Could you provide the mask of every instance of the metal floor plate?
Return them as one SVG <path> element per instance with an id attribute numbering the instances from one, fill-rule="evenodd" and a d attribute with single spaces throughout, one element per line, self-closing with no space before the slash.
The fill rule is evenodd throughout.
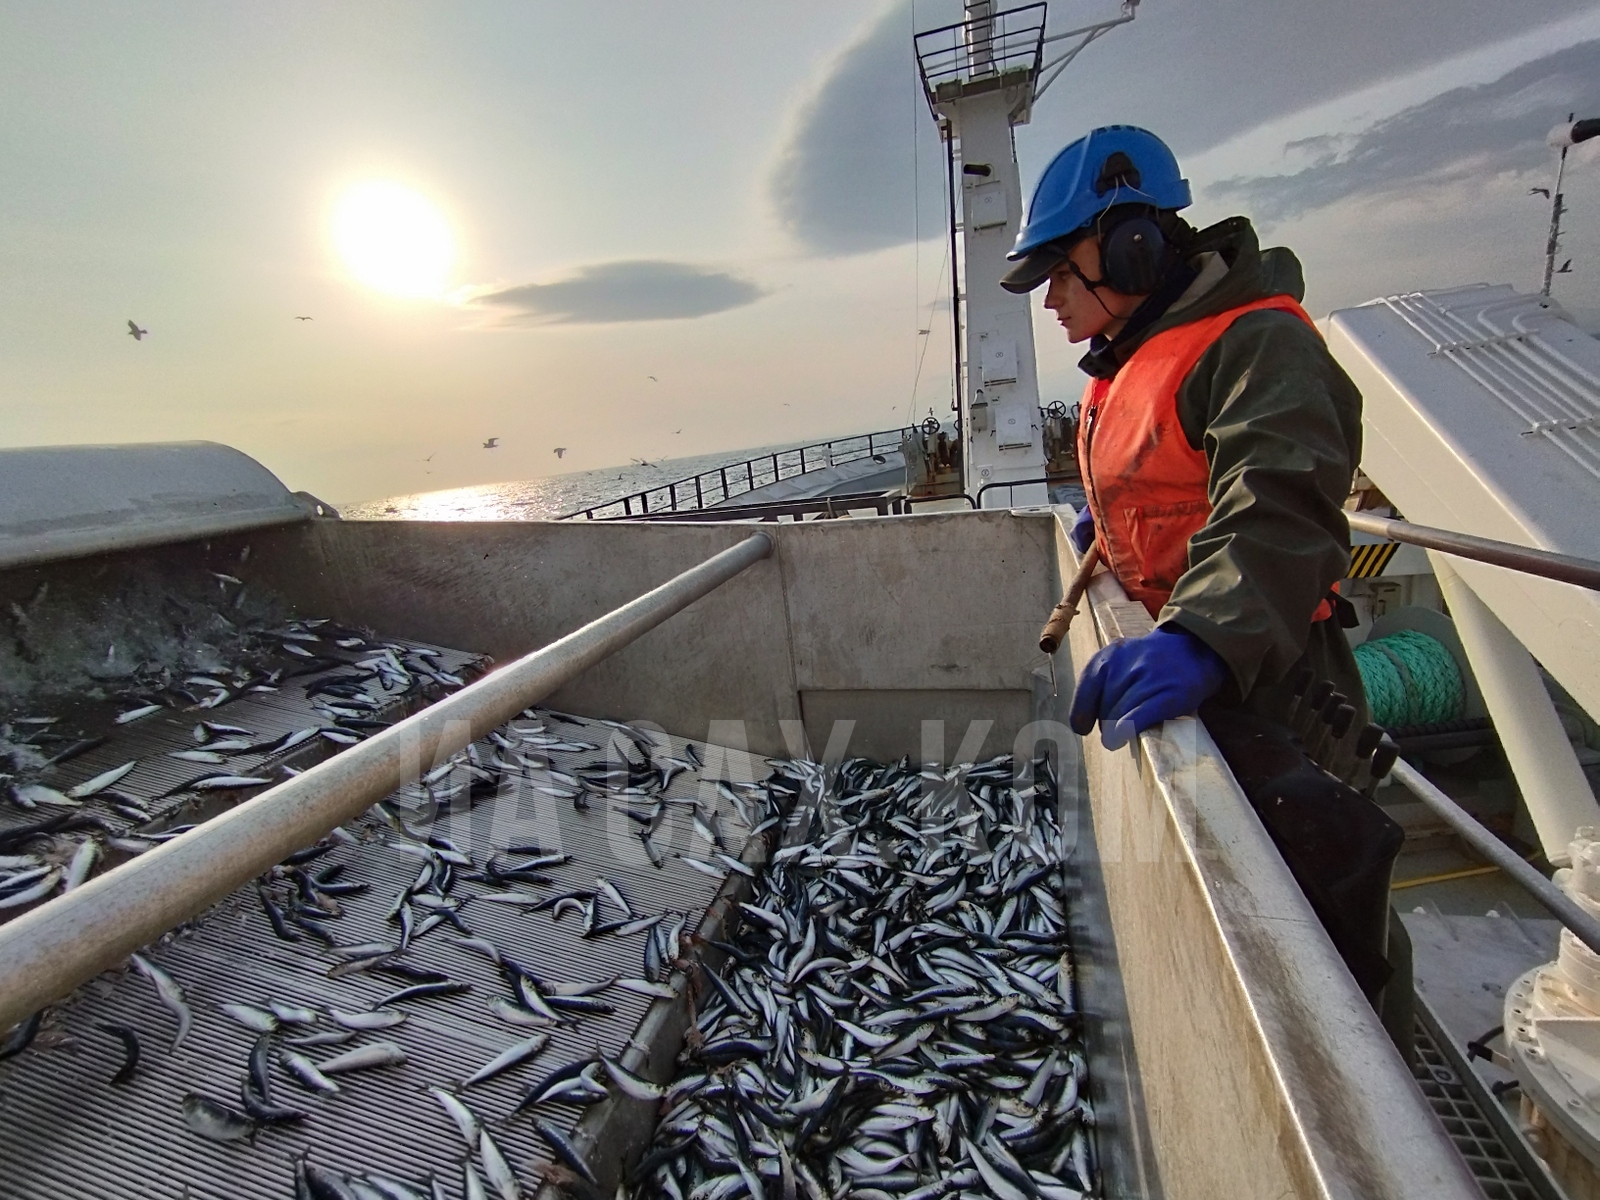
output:
<path id="1" fill-rule="evenodd" d="M 1498 1106 L 1448 1039 L 1419 996 L 1415 1037 L 1417 1059 L 1412 1072 L 1433 1110 L 1480 1185 L 1487 1200 L 1564 1200 L 1564 1194 L 1512 1127 L 1508 1116 Z"/>
<path id="2" fill-rule="evenodd" d="M 220 1144 L 202 1139 L 184 1125 L 180 1101 L 191 1090 L 236 1107 L 248 1053 L 257 1035 L 219 1010 L 221 1003 L 291 1002 L 317 1008 L 365 1009 L 407 981 L 365 973 L 328 977 L 337 959 L 311 937 L 292 944 L 275 937 L 253 888 L 245 888 L 147 954 L 186 989 L 194 1030 L 177 1050 L 170 1049 L 176 1023 L 147 980 L 133 970 L 106 973 L 54 1010 L 32 1048 L 0 1066 L 0 1195 L 30 1200 L 69 1195 L 183 1200 L 292 1197 L 295 1156 L 344 1172 L 373 1171 L 420 1185 L 436 1174 L 450 1197 L 462 1197 L 466 1147 L 451 1120 L 425 1088 L 449 1087 L 533 1031 L 500 1021 L 488 1005 L 508 992 L 489 960 L 454 943 L 457 933 L 447 923 L 415 941 L 405 960 L 471 985 L 466 993 L 405 1003 L 406 1023 L 338 1046 L 306 1051 L 316 1060 L 377 1039 L 399 1042 L 408 1062 L 342 1075 L 339 1095 L 314 1096 L 283 1075 L 274 1076 L 273 1100 L 311 1111 L 304 1124 L 262 1128 L 251 1142 Z M 570 863 L 547 871 L 556 883 L 533 894 L 594 887 L 597 874 L 617 882 L 641 914 L 684 912 L 691 932 L 724 884 L 685 865 L 676 853 L 710 857 L 693 831 L 690 809 L 672 805 L 654 840 L 667 857 L 663 870 L 651 867 L 632 821 L 613 804 L 595 799 L 587 811 L 535 789 L 544 772 L 503 776 L 498 794 L 466 810 L 441 811 L 431 826 L 481 863 L 498 847 L 531 842 L 574 855 Z M 601 994 L 616 1011 L 551 1030 L 551 1044 L 536 1060 L 463 1092 L 461 1097 L 485 1123 L 530 1197 L 551 1156 L 526 1115 L 509 1115 L 528 1085 L 563 1064 L 623 1050 L 653 1000 L 615 988 Z M 550 983 L 587 983 L 614 976 L 641 977 L 646 933 L 583 939 L 576 915 L 556 923 L 550 914 L 470 899 L 460 912 L 472 932 Z M 348 827 L 362 839 L 317 859 L 314 865 L 348 864 L 343 879 L 371 883 L 368 893 L 341 898 L 343 916 L 329 922 L 343 944 L 394 939 L 397 928 L 384 917 L 399 892 L 416 879 L 420 860 L 393 847 L 391 826 L 374 812 Z M 713 748 L 704 772 L 677 775 L 666 795 L 717 802 L 729 853 L 745 854 L 749 831 L 709 778 L 749 779 L 759 762 Z M 122 1060 L 121 1043 L 98 1027 L 104 1021 L 137 1029 L 144 1056 L 134 1080 L 120 1088 L 108 1084 Z M 604 747 L 614 728 L 601 722 L 563 723 L 539 714 L 551 732 Z M 568 771 L 601 756 L 595 751 L 548 751 L 554 767 Z M 579 1113 L 575 1107 L 544 1105 L 534 1113 L 568 1130 Z M 405 815 L 418 834 L 431 829 L 424 810 Z M 479 883 L 459 883 L 455 897 L 496 890 Z M 286 728 L 303 717 L 285 712 Z"/>

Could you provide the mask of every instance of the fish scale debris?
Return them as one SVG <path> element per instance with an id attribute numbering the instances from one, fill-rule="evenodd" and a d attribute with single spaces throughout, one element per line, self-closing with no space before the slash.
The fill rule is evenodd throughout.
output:
<path id="1" fill-rule="evenodd" d="M 913 1200 L 960 1196 L 1065 1200 L 1095 1195 L 1085 1057 L 1078 1029 L 1063 870 L 1068 846 L 1057 816 L 1048 762 L 1032 763 L 1032 783 L 1017 784 L 1009 757 L 929 775 L 909 765 L 847 760 L 836 772 L 810 762 L 778 762 L 765 790 L 762 822 L 795 805 L 788 838 L 755 883 L 721 975 L 707 972 L 676 1080 L 668 1087 L 655 1142 L 632 1173 L 631 1196 L 689 1198 L 869 1196 Z"/>

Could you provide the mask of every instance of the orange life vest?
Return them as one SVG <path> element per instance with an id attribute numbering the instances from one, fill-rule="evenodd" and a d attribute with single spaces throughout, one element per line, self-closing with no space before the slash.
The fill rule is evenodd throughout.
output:
<path id="1" fill-rule="evenodd" d="M 1177 414 L 1178 389 L 1207 350 L 1242 314 L 1263 309 L 1287 310 L 1316 328 L 1302 307 L 1288 295 L 1274 295 L 1160 332 L 1136 349 L 1112 380 L 1092 379 L 1084 395 L 1078 437 L 1078 458 L 1102 558 L 1131 599 L 1141 601 L 1155 618 L 1188 567 L 1188 540 L 1207 522 L 1212 508 L 1208 494 L 1209 464 L 1205 452 L 1189 446 Z M 1324 600 L 1311 619 L 1320 621 L 1331 615 L 1331 606 Z"/>

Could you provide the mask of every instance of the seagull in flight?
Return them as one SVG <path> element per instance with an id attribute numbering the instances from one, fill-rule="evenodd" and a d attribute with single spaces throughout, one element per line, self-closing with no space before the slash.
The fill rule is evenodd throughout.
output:
<path id="1" fill-rule="evenodd" d="M 1541 195 L 1546 199 L 1550 199 L 1550 189 L 1543 187 L 1531 187 L 1528 194 L 1532 195 L 1536 194 Z"/>
<path id="2" fill-rule="evenodd" d="M 556 447 L 553 451 L 558 458 L 559 459 L 563 458 L 567 448 L 565 447 Z"/>
<path id="3" fill-rule="evenodd" d="M 681 434 L 682 430 L 681 428 L 671 432 L 675 435 Z"/>
<path id="4" fill-rule="evenodd" d="M 147 335 L 149 331 L 146 329 L 142 329 L 131 319 L 127 322 L 129 335 L 134 337 L 136 341 L 141 341 L 143 337 Z"/>
<path id="5" fill-rule="evenodd" d="M 491 450 L 498 447 L 499 441 L 499 437 L 490 437 L 482 443 L 482 447 L 487 450 Z"/>
<path id="6" fill-rule="evenodd" d="M 655 466 L 642 458 L 635 458 L 630 460 L 639 466 L 649 468 Z"/>
<path id="7" fill-rule="evenodd" d="M 1555 273 L 1571 273 L 1573 259 L 1569 258 L 1564 263 Z"/>
<path id="8" fill-rule="evenodd" d="M 658 382 L 657 378 L 652 375 L 647 375 L 648 379 L 653 382 Z"/>
<path id="9" fill-rule="evenodd" d="M 300 321 L 310 321 L 314 319 L 313 317 L 309 316 L 302 316 L 296 315 L 293 319 Z"/>

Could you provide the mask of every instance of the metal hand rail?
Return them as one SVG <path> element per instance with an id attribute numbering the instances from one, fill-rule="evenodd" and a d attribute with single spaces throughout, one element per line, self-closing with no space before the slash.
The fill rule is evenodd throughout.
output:
<path id="1" fill-rule="evenodd" d="M 1416 545 L 1461 557 L 1577 585 L 1600 591 L 1600 561 L 1526 547 L 1511 543 L 1418 525 L 1392 518 L 1353 512 L 1346 514 L 1350 529 L 1395 541 Z"/>
<path id="2" fill-rule="evenodd" d="M 1569 930 L 1595 952 L 1600 954 L 1600 923 L 1565 893 L 1404 760 L 1396 760 L 1390 772 L 1393 776 L 1488 860 L 1512 877 Z"/>
<path id="3" fill-rule="evenodd" d="M 599 504 L 568 513 L 556 519 L 610 519 L 658 515 L 664 512 L 696 511 L 721 504 L 729 499 L 780 480 L 878 455 L 882 451 L 899 451 L 904 435 L 914 432 L 916 427 L 903 427 L 815 443 L 763 455 L 657 485 Z M 808 465 L 807 453 L 814 456 Z"/>
<path id="4" fill-rule="evenodd" d="M 770 554 L 774 544 L 767 534 L 757 533 L 557 641 L 490 674 L 449 697 L 180 836 L 27 913 L 0 928 L 0 1029 L 9 1028 L 211 905 L 427 770 L 435 763 L 481 737 Z"/>
<path id="5" fill-rule="evenodd" d="M 784 516 L 802 517 L 807 514 L 843 515 L 851 510 L 873 508 L 879 516 L 898 515 L 903 511 L 904 497 L 884 492 L 866 492 L 833 495 L 794 500 L 721 506 L 706 509 L 659 512 L 644 516 L 597 518 L 608 521 L 679 522 L 727 522 L 752 520 L 775 521 Z"/>
<path id="6" fill-rule="evenodd" d="M 974 503 L 974 508 L 982 508 L 982 498 L 987 491 L 1002 488 L 1013 488 L 1036 484 L 1048 484 L 1066 481 L 1064 477 L 1034 477 L 1023 479 L 992 482 L 981 486 L 978 491 Z"/>
<path id="7" fill-rule="evenodd" d="M 914 48 L 918 61 L 926 98 L 936 118 L 941 93 L 978 81 L 1014 72 L 1025 72 L 1030 82 L 1037 78 L 1042 61 L 1047 4 L 1037 2 L 913 34 Z"/>

